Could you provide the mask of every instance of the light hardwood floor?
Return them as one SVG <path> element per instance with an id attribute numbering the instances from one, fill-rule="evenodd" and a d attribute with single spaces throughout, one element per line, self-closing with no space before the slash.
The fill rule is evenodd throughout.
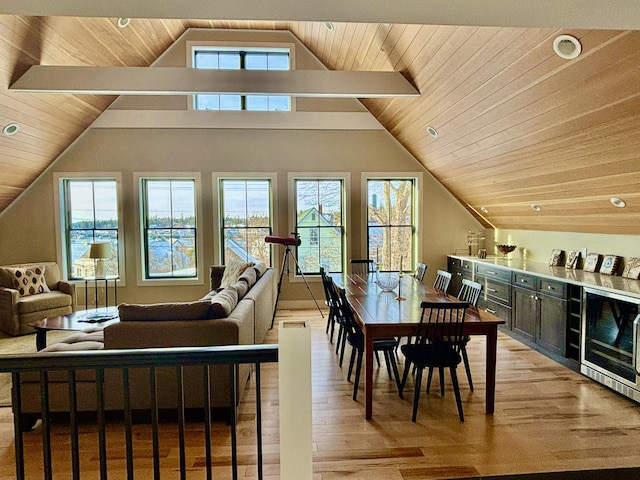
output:
<path id="1" fill-rule="evenodd" d="M 405 400 L 401 400 L 384 367 L 376 370 L 374 400 L 374 420 L 364 421 L 364 388 L 360 390 L 357 403 L 351 399 L 352 385 L 346 381 L 348 359 L 342 369 L 324 331 L 325 322 L 315 310 L 280 310 L 276 319 L 308 319 L 312 324 L 314 480 L 353 479 L 403 480 L 484 476 L 530 472 L 544 472 L 623 467 L 638 467 L 635 478 L 640 478 L 640 407 L 532 350 L 504 334 L 499 335 L 496 407 L 494 416 L 484 414 L 484 341 L 475 337 L 468 346 L 474 376 L 475 392 L 469 391 L 463 369 L 459 369 L 466 422 L 459 423 L 454 396 L 447 373 L 445 398 L 440 398 L 437 377 L 429 395 L 422 393 L 417 424 L 411 422 L 412 385 L 407 386 Z M 263 419 L 265 443 L 265 479 L 279 479 L 277 365 L 263 366 Z M 239 430 L 241 479 L 256 478 L 254 408 L 255 389 L 251 386 L 240 408 Z M 0 408 L 0 480 L 14 478 L 12 420 L 10 408 Z M 172 422 L 161 425 L 162 479 L 178 478 L 177 432 Z M 187 450 L 190 479 L 204 479 L 202 425 L 194 421 L 188 425 Z M 117 421 L 112 423 L 108 435 L 110 456 L 109 479 L 124 478 L 124 433 Z M 136 456 L 136 478 L 151 478 L 150 438 L 148 425 L 136 425 L 134 429 Z M 60 420 L 52 431 L 55 465 L 62 472 L 56 478 L 70 478 L 68 427 Z M 91 423 L 83 424 L 81 440 L 83 479 L 98 478 L 96 442 Z M 214 479 L 229 479 L 228 431 L 224 424 L 217 424 L 214 448 L 215 466 Z M 34 466 L 42 462 L 40 433 L 37 429 L 24 436 L 29 478 L 42 478 L 41 470 Z M 268 333 L 267 343 L 277 343 L 277 327 Z"/>

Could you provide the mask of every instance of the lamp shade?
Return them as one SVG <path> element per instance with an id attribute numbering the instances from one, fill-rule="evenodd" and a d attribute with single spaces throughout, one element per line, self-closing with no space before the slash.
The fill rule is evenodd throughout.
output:
<path id="1" fill-rule="evenodd" d="M 97 242 L 91 244 L 89 253 L 89 257 L 93 259 L 105 259 L 111 257 L 111 250 L 110 243 L 106 242 Z"/>

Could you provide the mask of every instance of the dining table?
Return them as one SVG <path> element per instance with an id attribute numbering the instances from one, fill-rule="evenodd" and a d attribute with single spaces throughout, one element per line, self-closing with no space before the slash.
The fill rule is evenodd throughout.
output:
<path id="1" fill-rule="evenodd" d="M 399 287 L 392 291 L 384 291 L 377 285 L 375 274 L 361 275 L 335 273 L 330 275 L 335 285 L 345 290 L 347 299 L 353 310 L 364 334 L 365 344 L 365 418 L 371 421 L 373 412 L 373 386 L 374 340 L 378 338 L 413 336 L 417 334 L 422 313 L 422 302 L 444 303 L 461 302 L 456 298 L 422 283 L 411 275 L 400 275 Z M 488 414 L 494 414 L 495 397 L 498 326 L 506 322 L 489 312 L 472 306 L 467 308 L 463 328 L 463 335 L 481 335 L 486 337 L 486 374 L 485 409 Z"/>

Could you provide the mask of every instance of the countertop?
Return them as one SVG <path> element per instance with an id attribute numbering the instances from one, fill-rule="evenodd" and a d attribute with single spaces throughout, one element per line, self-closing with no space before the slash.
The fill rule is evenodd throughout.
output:
<path id="1" fill-rule="evenodd" d="M 542 262 L 527 261 L 520 258 L 504 260 L 503 257 L 488 257 L 484 259 L 470 256 L 454 255 L 448 255 L 449 257 L 485 264 L 517 271 L 534 274 L 545 278 L 560 280 L 585 287 L 592 287 L 609 292 L 627 295 L 636 298 L 640 298 L 640 280 L 628 279 L 618 275 L 614 276 L 597 273 L 585 272 L 580 269 L 567 269 L 563 266 L 555 267 Z"/>

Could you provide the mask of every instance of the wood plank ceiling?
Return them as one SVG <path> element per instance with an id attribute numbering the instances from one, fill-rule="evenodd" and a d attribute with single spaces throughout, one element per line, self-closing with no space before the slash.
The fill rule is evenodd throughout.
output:
<path id="1" fill-rule="evenodd" d="M 11 137 L 0 136 L 0 211 L 4 209 L 114 101 L 114 96 L 15 93 L 7 89 L 30 65 L 148 66 L 189 27 L 291 30 L 329 69 L 359 71 L 400 71 L 421 91 L 420 97 L 361 100 L 366 107 L 409 152 L 486 225 L 500 228 L 640 235 L 640 31 L 568 30 L 525 28 L 347 23 L 335 23 L 331 32 L 320 22 L 283 22 L 134 19 L 126 29 L 117 28 L 115 18 L 37 17 L 2 15 L 0 19 L 0 127 L 16 121 L 21 129 Z M 576 36 L 582 44 L 582 54 L 575 60 L 564 60 L 553 53 L 552 42 L 562 32 Z M 626 208 L 616 208 L 608 201 L 612 196 L 624 199 Z M 427 134 L 426 126 L 437 129 L 437 139 Z M 532 203 L 540 206 L 539 213 L 531 209 Z"/>

